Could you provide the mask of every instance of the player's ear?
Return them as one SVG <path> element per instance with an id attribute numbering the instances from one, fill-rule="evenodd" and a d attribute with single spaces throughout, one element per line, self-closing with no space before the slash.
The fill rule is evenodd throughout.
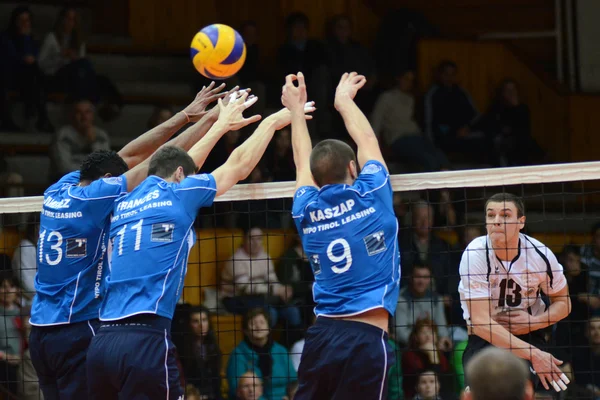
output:
<path id="1" fill-rule="evenodd" d="M 111 173 L 107 173 L 102 177 L 104 178 L 108 178 L 112 177 L 112 174 Z"/>
<path id="2" fill-rule="evenodd" d="M 519 221 L 519 230 L 522 230 L 523 229 L 525 225 L 526 218 L 525 216 L 521 216 L 523 217 L 519 218 L 518 223 Z"/>
<path id="3" fill-rule="evenodd" d="M 352 180 L 355 180 L 358 176 L 357 163 L 353 160 L 352 159 L 349 163 L 348 167 L 348 171 Z"/>

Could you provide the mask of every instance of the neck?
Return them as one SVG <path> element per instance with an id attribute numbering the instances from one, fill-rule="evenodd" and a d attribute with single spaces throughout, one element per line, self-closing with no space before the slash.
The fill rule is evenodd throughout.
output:
<path id="1" fill-rule="evenodd" d="M 249 341 L 255 346 L 259 347 L 263 347 L 266 345 L 268 341 L 268 337 L 264 337 L 266 338 L 254 339 L 254 338 Z"/>
<path id="2" fill-rule="evenodd" d="M 503 261 L 511 261 L 518 255 L 519 251 L 519 236 L 517 235 L 515 239 L 507 243 L 500 243 L 496 244 L 492 242 L 492 246 L 496 256 Z"/>

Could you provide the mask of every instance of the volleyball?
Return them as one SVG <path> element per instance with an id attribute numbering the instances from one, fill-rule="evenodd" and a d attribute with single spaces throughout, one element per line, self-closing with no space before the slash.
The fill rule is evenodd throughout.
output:
<path id="1" fill-rule="evenodd" d="M 221 80 L 229 78 L 238 72 L 244 64 L 246 57 L 246 49 L 245 44 L 240 34 L 235 30 L 229 26 L 222 24 L 214 24 L 205 27 L 195 35 L 190 46 L 190 54 L 194 67 L 204 76 L 210 79 L 217 80 Z"/>

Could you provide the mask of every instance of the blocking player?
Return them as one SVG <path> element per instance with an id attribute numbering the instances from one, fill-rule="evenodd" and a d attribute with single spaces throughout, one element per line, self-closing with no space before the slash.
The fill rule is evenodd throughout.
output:
<path id="1" fill-rule="evenodd" d="M 358 148 L 358 161 L 351 147 L 339 140 L 324 140 L 313 147 L 302 112 L 303 105 L 306 100 L 306 88 L 303 74 L 287 76 L 281 102 L 292 111 L 292 141 L 297 180 L 292 212 L 306 255 L 310 262 L 315 278 L 313 290 L 317 320 L 307 333 L 298 374 L 299 388 L 295 399 L 349 399 L 358 396 L 369 399 L 382 398 L 387 391 L 388 370 L 396 357 L 387 342 L 388 318 L 394 314 L 398 299 L 400 270 L 397 242 L 398 226 L 393 209 L 393 194 L 387 167 L 382 156 L 377 139 L 368 121 L 353 100 L 357 92 L 366 82 L 365 77 L 354 73 L 342 75 L 335 96 L 335 107 L 342 117 L 348 131 Z M 297 78 L 298 86 L 293 83 Z"/>
<path id="2" fill-rule="evenodd" d="M 194 220 L 200 208 L 210 206 L 216 196 L 222 195 L 240 180 L 245 179 L 258 163 L 275 131 L 289 125 L 290 113 L 286 108 L 264 119 L 251 137 L 235 150 L 224 164 L 211 174 L 195 174 L 219 139 L 229 130 L 237 130 L 261 117 L 243 119 L 242 112 L 257 99 L 246 102 L 247 94 L 225 106 L 219 101 L 220 113 L 218 120 L 206 136 L 195 145 L 188 153 L 168 146 L 160 150 L 151 159 L 148 178 L 131 193 L 118 199 L 115 203 L 110 232 L 113 249 L 111 274 L 107 282 L 107 292 L 100 311 L 101 327 L 91 343 L 87 357 L 89 399 L 182 399 L 183 395 L 170 335 L 171 322 L 176 304 L 183 289 L 189 252 L 195 243 Z"/>
<path id="3" fill-rule="evenodd" d="M 108 242 L 108 231 L 114 200 L 122 193 L 132 189 L 146 176 L 149 161 L 143 161 L 188 121 L 196 122 L 203 116 L 202 120 L 175 139 L 173 143 L 189 149 L 193 143 L 206 133 L 218 114 L 218 110 L 207 114 L 204 110 L 207 105 L 221 96 L 222 85 L 214 90 L 214 83 L 199 93 L 195 100 L 179 114 L 131 142 L 118 153 L 110 151 L 97 151 L 86 157 L 79 170 L 66 175 L 45 191 L 43 207 L 40 218 L 40 233 L 38 243 L 37 273 L 35 282 L 36 292 L 31 311 L 32 328 L 29 343 L 32 361 L 38 375 L 45 399 L 84 399 L 87 395 L 85 364 L 86 350 L 99 325 L 98 312 L 103 294 L 106 271 L 105 255 Z"/>
<path id="4" fill-rule="evenodd" d="M 565 318 L 569 313 L 571 307 L 567 282 L 561 266 L 550 249 L 537 240 L 520 232 L 524 227 L 526 218 L 523 201 L 518 197 L 508 193 L 498 193 L 488 199 L 485 206 L 487 235 L 476 238 L 466 247 L 461 260 L 459 290 L 464 317 L 469 329 L 469 340 L 463 356 L 463 364 L 465 368 L 471 358 L 484 348 L 491 345 L 506 349 L 529 362 L 534 384 L 540 382 L 547 391 L 551 385 L 556 391 L 565 390 L 569 381 L 559 368 L 562 362 L 543 350 L 546 344 L 541 330 Z M 542 292 L 550 298 L 550 306 L 546 306 L 541 297 Z"/>

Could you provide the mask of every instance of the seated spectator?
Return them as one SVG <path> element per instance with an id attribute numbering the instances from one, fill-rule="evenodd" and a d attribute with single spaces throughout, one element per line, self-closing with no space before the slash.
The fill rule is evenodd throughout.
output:
<path id="1" fill-rule="evenodd" d="M 264 399 L 263 394 L 263 384 L 261 378 L 257 376 L 254 372 L 248 371 L 242 375 L 239 379 L 238 384 L 238 388 L 236 394 L 235 400 L 260 400 Z"/>
<path id="2" fill-rule="evenodd" d="M 277 275 L 281 283 L 292 287 L 293 295 L 291 302 L 299 306 L 302 311 L 303 320 L 306 324 L 313 320 L 314 316 L 314 303 L 312 291 L 312 286 L 314 282 L 314 277 L 313 272 L 307 257 L 303 250 L 302 243 L 298 235 L 294 235 L 293 241 L 280 259 L 277 271 Z"/>
<path id="3" fill-rule="evenodd" d="M 452 284 L 451 276 L 458 276 L 458 266 L 451 267 L 450 249 L 450 245 L 446 242 L 433 234 L 434 213 L 434 209 L 427 201 L 418 201 L 412 205 L 411 209 L 412 213 L 412 225 L 410 229 L 402 229 L 400 232 L 401 265 L 405 269 L 411 270 L 413 264 L 420 264 L 430 266 L 434 279 L 432 288 L 440 295 L 444 297 L 444 303 L 449 303 L 450 298 L 449 294 L 456 292 L 457 285 Z"/>
<path id="4" fill-rule="evenodd" d="M 600 397 L 600 317 L 596 316 L 589 319 L 587 334 L 587 343 L 574 349 L 573 360 L 573 368 L 575 375 L 575 380 L 579 386 L 583 386 L 594 393 L 594 398 Z"/>
<path id="5" fill-rule="evenodd" d="M 591 313 L 595 315 L 600 315 L 600 294 L 600 223 L 596 223 L 592 229 L 592 243 L 586 245 L 581 248 L 581 262 L 589 268 L 589 285 L 588 289 L 590 296 L 588 303 Z"/>
<path id="6" fill-rule="evenodd" d="M 174 114 L 172 107 L 168 106 L 156 106 L 153 111 L 147 123 L 148 131 L 163 123 L 170 119 Z"/>
<path id="7" fill-rule="evenodd" d="M 266 168 L 270 177 L 270 181 L 280 182 L 281 181 L 295 181 L 296 177 L 295 168 L 291 143 L 291 129 L 287 127 L 277 133 L 267 149 L 264 158 Z"/>
<path id="8" fill-rule="evenodd" d="M 31 213 L 26 224 L 26 230 L 25 235 L 21 241 L 13 254 L 12 263 L 11 263 L 14 276 L 21 284 L 26 298 L 31 300 L 35 294 L 35 278 L 37 271 L 37 245 L 39 233 L 39 214 Z"/>
<path id="9" fill-rule="evenodd" d="M 261 229 L 254 227 L 245 232 L 243 245 L 235 251 L 232 257 L 226 264 L 222 272 L 220 285 L 223 304 L 228 311 L 237 314 L 246 314 L 251 308 L 262 307 L 269 311 L 271 326 L 275 326 L 279 317 L 286 321 L 289 341 L 293 333 L 301 330 L 301 317 L 299 309 L 289 302 L 293 297 L 293 288 L 289 285 L 284 285 L 280 283 L 275 272 L 273 264 L 263 245 L 263 239 L 264 235 Z"/>
<path id="10" fill-rule="evenodd" d="M 81 98 L 90 98 L 97 102 L 98 98 L 96 88 L 96 75 L 92 66 L 86 56 L 86 48 L 77 10 L 67 5 L 59 13 L 53 31 L 47 34 L 40 49 L 39 58 L 40 69 L 47 77 L 54 89 L 69 93 L 72 97 Z"/>
<path id="11" fill-rule="evenodd" d="M 412 331 L 418 320 L 429 319 L 438 326 L 439 337 L 438 347 L 444 351 L 448 351 L 452 348 L 452 343 L 446 321 L 443 300 L 431 287 L 431 270 L 429 266 L 425 265 L 413 264 L 411 272 L 409 285 L 401 289 L 400 292 L 395 316 L 396 332 L 396 340 L 403 346 L 407 345 Z"/>
<path id="12" fill-rule="evenodd" d="M 409 346 L 408 350 L 402 354 L 403 387 L 405 398 L 412 398 L 416 395 L 416 391 L 419 374 L 423 371 L 428 370 L 435 371 L 440 379 L 441 394 L 443 398 L 453 398 L 453 379 L 451 375 L 450 363 L 438 345 L 438 335 L 436 325 L 430 320 L 425 319 L 417 321 L 409 338 Z"/>
<path id="13" fill-rule="evenodd" d="M 491 152 L 485 151 L 491 146 L 481 147 L 487 144 L 483 133 L 472 131 L 479 115 L 468 93 L 457 84 L 457 65 L 451 61 L 444 61 L 437 67 L 437 80 L 427 93 L 425 100 L 425 126 L 427 135 L 432 139 L 437 146 L 447 153 L 459 153 L 464 156 L 472 158 L 473 154 L 482 155 L 484 161 L 491 162 Z"/>
<path id="14" fill-rule="evenodd" d="M 94 116 L 95 112 L 93 104 L 87 100 L 78 100 L 71 105 L 71 123 L 60 128 L 56 135 L 54 142 L 51 149 L 51 154 L 53 181 L 68 173 L 79 169 L 82 161 L 89 154 L 97 150 L 110 150 L 110 141 L 107 133 L 94 125 Z"/>
<path id="15" fill-rule="evenodd" d="M 48 118 L 46 103 L 46 96 L 44 90 L 43 76 L 38 65 L 38 46 L 33 36 L 32 29 L 33 16 L 28 6 L 18 6 L 12 12 L 9 26 L 4 35 L 3 41 L 2 58 L 6 66 L 2 72 L 9 75 L 4 77 L 9 89 L 18 90 L 25 105 L 25 118 L 28 124 L 32 123 L 37 113 L 37 120 L 35 124 L 35 129 L 44 132 L 54 132 L 54 128 Z M 4 119 L 8 113 L 4 111 Z M 2 122 L 10 124 L 10 120 Z"/>
<path id="16" fill-rule="evenodd" d="M 528 165 L 541 163 L 544 153 L 531 134 L 530 112 L 528 106 L 522 103 L 519 94 L 517 83 L 511 79 L 506 79 L 500 84 L 495 98 L 488 112 L 483 118 L 478 125 L 493 141 L 498 161 L 498 165 L 503 167 Z"/>
<path id="17" fill-rule="evenodd" d="M 413 71 L 403 69 L 396 78 L 396 87 L 386 91 L 380 95 L 375 104 L 371 119 L 372 126 L 377 136 L 383 138 L 385 143 L 391 150 L 391 154 L 395 162 L 413 164 L 427 172 L 438 171 L 449 163 L 446 156 L 425 136 L 415 120 L 415 99 L 413 93 L 415 76 Z"/>
<path id="18" fill-rule="evenodd" d="M 22 333 L 22 326 L 21 309 L 19 305 L 18 293 L 19 291 L 17 283 L 11 275 L 4 272 L 0 274 L 0 380 L 0 385 L 12 395 L 18 395 L 18 370 L 22 360 L 23 344 L 25 339 Z"/>
<path id="19" fill-rule="evenodd" d="M 395 319 L 390 316 L 388 327 L 388 343 L 395 355 L 395 363 L 389 367 L 388 372 L 389 377 L 387 395 L 388 400 L 400 400 L 404 398 L 402 387 L 403 386 L 402 371 L 402 360 L 401 353 L 396 343 L 396 330 L 394 324 Z"/>
<path id="20" fill-rule="evenodd" d="M 263 380 L 265 397 L 269 399 L 282 399 L 286 394 L 288 384 L 298 378 L 287 351 L 283 346 L 273 341 L 268 320 L 268 315 L 263 309 L 252 309 L 245 314 L 242 323 L 244 335 L 244 339 L 234 350 L 229 359 L 227 367 L 227 378 L 229 386 L 230 399 L 238 392 L 238 379 L 249 370 L 255 372 L 257 377 Z"/>
<path id="21" fill-rule="evenodd" d="M 17 378 L 19 385 L 18 392 L 21 400 L 44 400 L 40 388 L 38 376 L 33 366 L 29 348 L 27 347 L 23 352 L 22 360 L 18 371 Z M 21 313 L 22 317 L 25 322 L 23 327 L 23 336 L 26 341 L 29 338 L 31 327 L 29 315 L 30 315 L 30 309 L 23 308 Z"/>
<path id="22" fill-rule="evenodd" d="M 413 399 L 414 400 L 443 400 L 439 395 L 440 387 L 438 378 L 436 372 L 432 370 L 427 370 L 419 374 L 417 381 L 417 385 L 416 389 L 417 393 Z"/>
<path id="23" fill-rule="evenodd" d="M 298 390 L 299 385 L 297 381 L 293 381 L 288 384 L 287 391 L 287 395 L 282 399 L 285 400 L 294 400 L 294 398 Z"/>
<path id="24" fill-rule="evenodd" d="M 181 362 L 185 378 L 187 383 L 192 385 L 198 389 L 204 400 L 217 400 L 221 399 L 221 354 L 215 333 L 211 326 L 209 310 L 203 307 L 193 307 L 189 312 L 189 326 L 191 329 L 191 334 L 184 339 L 184 347 L 181 352 Z"/>

